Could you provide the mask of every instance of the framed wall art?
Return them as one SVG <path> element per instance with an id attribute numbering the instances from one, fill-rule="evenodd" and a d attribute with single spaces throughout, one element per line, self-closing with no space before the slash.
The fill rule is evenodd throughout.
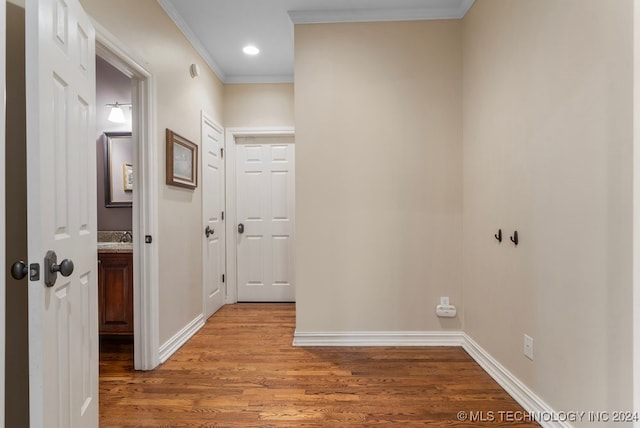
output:
<path id="1" fill-rule="evenodd" d="M 186 188 L 195 189 L 197 186 L 198 146 L 194 143 L 179 135 L 167 128 L 166 133 L 166 184 Z"/>

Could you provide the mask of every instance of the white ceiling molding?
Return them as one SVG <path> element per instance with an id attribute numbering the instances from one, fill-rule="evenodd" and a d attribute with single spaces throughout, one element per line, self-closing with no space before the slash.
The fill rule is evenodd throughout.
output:
<path id="1" fill-rule="evenodd" d="M 457 1 L 450 1 L 450 7 L 436 8 L 432 7 L 403 9 L 363 9 L 335 10 L 289 11 L 288 13 L 290 18 L 294 24 L 346 23 L 353 22 L 373 22 L 396 21 L 431 20 L 454 19 L 462 19 L 473 4 L 475 0 L 459 0 Z"/>
<path id="2" fill-rule="evenodd" d="M 227 77 L 211 56 L 198 37 L 193 32 L 189 26 L 178 12 L 170 1 L 171 0 L 156 0 L 159 4 L 184 35 L 194 48 L 202 57 L 209 66 L 223 83 L 227 83 Z"/>
<path id="3" fill-rule="evenodd" d="M 294 83 L 294 75 L 252 75 L 248 76 L 240 75 L 229 75 L 224 83 L 229 84 L 243 84 L 276 83 Z"/>

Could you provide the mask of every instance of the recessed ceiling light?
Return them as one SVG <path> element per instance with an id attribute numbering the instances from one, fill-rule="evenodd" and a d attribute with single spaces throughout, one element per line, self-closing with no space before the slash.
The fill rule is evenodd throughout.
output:
<path id="1" fill-rule="evenodd" d="M 257 55 L 260 51 L 258 48 L 252 45 L 248 45 L 243 48 L 243 52 L 248 55 Z"/>

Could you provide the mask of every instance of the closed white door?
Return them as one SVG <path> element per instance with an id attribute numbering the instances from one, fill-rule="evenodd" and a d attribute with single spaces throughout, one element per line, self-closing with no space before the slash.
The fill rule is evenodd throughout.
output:
<path id="1" fill-rule="evenodd" d="M 225 233 L 223 220 L 224 202 L 224 172 L 223 147 L 223 129 L 203 114 L 202 118 L 203 186 L 203 217 L 204 221 L 203 230 L 204 247 L 203 276 L 204 310 L 205 320 L 213 314 L 224 304 L 225 292 L 223 279 L 225 263 Z"/>
<path id="2" fill-rule="evenodd" d="M 290 302 L 295 300 L 294 266 L 295 190 L 294 144 L 279 144 L 275 142 L 271 144 L 236 144 L 237 176 L 237 259 L 238 301 Z"/>
<path id="3" fill-rule="evenodd" d="M 96 210 L 95 115 L 95 32 L 78 0 L 26 0 L 27 149 L 28 221 L 28 257 L 31 264 L 38 263 L 40 267 L 39 279 L 32 275 L 29 284 L 29 361 L 30 425 L 34 427 L 91 428 L 98 426 L 98 356 Z M 54 253 L 57 257 L 45 257 Z"/>

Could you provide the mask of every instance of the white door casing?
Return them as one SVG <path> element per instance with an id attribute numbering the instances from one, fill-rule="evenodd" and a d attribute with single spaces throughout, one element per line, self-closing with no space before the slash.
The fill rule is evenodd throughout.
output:
<path id="1" fill-rule="evenodd" d="M 134 369 L 139 370 L 151 370 L 159 365 L 159 340 L 158 275 L 157 191 L 158 187 L 157 170 L 157 152 L 154 102 L 155 98 L 155 89 L 154 78 L 151 72 L 141 65 L 144 61 L 131 52 L 126 45 L 94 20 L 93 24 L 96 29 L 96 54 L 131 78 L 133 83 L 132 98 L 132 132 L 137 148 L 134 152 L 134 185 L 136 189 L 133 196 L 133 218 L 132 231 L 134 239 L 133 247 L 134 275 Z M 146 236 L 152 237 L 152 243 L 145 243 Z"/>
<path id="2" fill-rule="evenodd" d="M 97 292 L 95 124 L 95 35 L 93 26 L 77 0 L 26 0 L 27 153 L 28 216 L 28 263 L 40 263 L 40 279 L 29 282 L 29 321 L 30 425 L 38 427 L 73 427 L 92 428 L 98 426 L 98 393 Z M 56 251 L 59 265 L 66 258 L 74 263 L 74 270 L 67 278 L 58 273 L 56 283 L 51 288 L 45 285 L 46 272 L 50 267 L 43 263 L 48 250 Z"/>
<path id="3" fill-rule="evenodd" d="M 225 173 L 223 155 L 223 129 L 203 112 L 201 137 L 202 143 L 202 154 L 203 193 L 202 197 L 203 213 L 203 294 L 204 306 L 203 311 L 205 320 L 217 311 L 225 302 L 226 293 L 222 277 L 225 272 L 225 229 L 223 221 L 225 182 Z"/>
<path id="4" fill-rule="evenodd" d="M 237 210 L 237 265 L 238 301 L 260 301 L 283 302 L 295 301 L 294 259 L 295 253 L 295 165 L 294 146 L 290 137 L 280 136 L 236 138 Z"/>

